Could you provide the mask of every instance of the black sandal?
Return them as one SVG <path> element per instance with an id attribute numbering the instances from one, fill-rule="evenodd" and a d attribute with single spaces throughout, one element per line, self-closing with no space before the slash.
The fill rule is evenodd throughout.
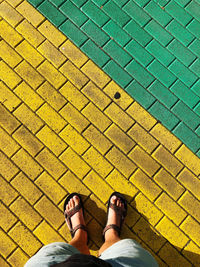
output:
<path id="1" fill-rule="evenodd" d="M 113 192 L 110 197 L 108 201 L 107 214 L 107 218 L 108 218 L 109 212 L 109 208 L 111 208 L 115 211 L 118 216 L 120 216 L 120 226 L 118 226 L 115 224 L 110 224 L 106 226 L 103 231 L 103 241 L 105 241 L 105 232 L 110 229 L 114 229 L 118 234 L 120 236 L 122 225 L 127 214 L 127 201 L 121 193 L 117 192 Z M 121 200 L 124 205 L 124 210 L 120 207 L 116 206 L 116 205 L 111 203 L 111 199 L 114 195 L 115 196 Z M 108 219 L 106 220 L 108 221 Z"/>
<path id="2" fill-rule="evenodd" d="M 74 237 L 75 233 L 78 229 L 82 229 L 88 233 L 86 226 L 82 224 L 80 224 L 73 228 L 72 226 L 71 217 L 76 213 L 82 208 L 83 212 L 83 216 L 84 214 L 84 209 L 83 202 L 80 195 L 77 193 L 71 193 L 66 199 L 64 203 L 64 214 L 66 222 L 69 228 L 72 239 Z M 66 206 L 68 203 L 74 196 L 78 196 L 80 201 L 78 205 L 76 206 L 71 210 L 67 212 L 66 210 Z"/>

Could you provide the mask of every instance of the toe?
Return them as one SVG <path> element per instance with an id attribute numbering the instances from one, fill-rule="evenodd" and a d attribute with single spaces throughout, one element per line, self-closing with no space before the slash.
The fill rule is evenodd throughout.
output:
<path id="1" fill-rule="evenodd" d="M 70 200 L 71 204 L 71 208 L 74 208 L 75 207 L 75 203 L 73 198 Z"/>
<path id="2" fill-rule="evenodd" d="M 112 195 L 111 202 L 112 204 L 116 204 L 117 197 L 114 195 L 113 197 Z"/>
<path id="3" fill-rule="evenodd" d="M 75 204 L 76 207 L 79 203 L 79 198 L 76 194 L 73 198 L 73 200 Z"/>
<path id="4" fill-rule="evenodd" d="M 117 198 L 116 205 L 119 206 L 120 200 L 121 199 Z"/>

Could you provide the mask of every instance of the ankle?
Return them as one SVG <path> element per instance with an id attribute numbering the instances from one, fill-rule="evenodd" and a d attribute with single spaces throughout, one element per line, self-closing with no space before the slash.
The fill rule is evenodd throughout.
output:
<path id="1" fill-rule="evenodd" d="M 105 234 L 105 242 L 110 241 L 116 240 L 120 240 L 120 239 L 119 235 L 117 231 L 113 229 L 110 229 L 106 231 Z"/>

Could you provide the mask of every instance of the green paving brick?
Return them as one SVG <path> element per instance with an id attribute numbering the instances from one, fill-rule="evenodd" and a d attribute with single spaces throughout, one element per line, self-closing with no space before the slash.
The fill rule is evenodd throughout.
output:
<path id="1" fill-rule="evenodd" d="M 192 0 L 175 0 L 180 6 L 184 7 Z"/>
<path id="2" fill-rule="evenodd" d="M 30 3 L 35 7 L 39 6 L 44 0 L 29 0 Z"/>
<path id="3" fill-rule="evenodd" d="M 131 39 L 131 37 L 120 27 L 114 22 L 113 21 L 109 21 L 103 28 L 104 31 L 112 38 L 122 46 L 125 46 Z"/>
<path id="4" fill-rule="evenodd" d="M 172 20 L 172 17 L 168 14 L 158 5 L 153 1 L 150 1 L 145 7 L 144 9 L 150 14 L 152 18 L 153 18 L 158 22 L 164 27 Z"/>
<path id="5" fill-rule="evenodd" d="M 66 20 L 66 17 L 52 4 L 46 0 L 38 7 L 38 10 L 46 17 L 56 26 L 58 27 L 60 25 Z"/>
<path id="6" fill-rule="evenodd" d="M 171 0 L 154 0 L 159 6 L 163 7 Z"/>
<path id="7" fill-rule="evenodd" d="M 144 30 L 133 20 L 131 20 L 124 28 L 131 36 L 143 46 L 144 46 L 152 40 L 152 37 Z"/>
<path id="8" fill-rule="evenodd" d="M 110 59 L 110 57 L 97 46 L 93 41 L 89 40 L 82 46 L 81 47 L 82 51 L 90 58 L 100 67 L 101 67 L 107 63 Z"/>
<path id="9" fill-rule="evenodd" d="M 170 109 L 178 100 L 178 98 L 163 85 L 157 80 L 148 88 L 148 92 L 149 90 L 153 96 L 154 95 L 156 98 L 157 99 L 167 107 Z"/>
<path id="10" fill-rule="evenodd" d="M 142 7 L 143 7 L 151 0 L 136 0 L 134 1 L 138 3 L 137 4 L 141 6 Z"/>
<path id="11" fill-rule="evenodd" d="M 138 61 L 145 67 L 151 62 L 154 58 L 151 54 L 138 43 L 134 40 L 130 41 L 125 47 L 126 50 Z"/>
<path id="12" fill-rule="evenodd" d="M 81 6 L 87 2 L 87 0 L 71 0 L 71 2 L 73 2 L 76 6 L 80 8 Z M 57 0 L 55 0 L 55 1 L 56 1 Z"/>
<path id="13" fill-rule="evenodd" d="M 194 152 L 194 153 L 197 152 L 200 147 L 200 137 L 195 134 L 191 129 L 182 122 L 173 130 L 173 132 L 182 142 L 186 144 L 186 146 Z"/>
<path id="14" fill-rule="evenodd" d="M 88 38 L 84 33 L 79 30 L 79 28 L 74 25 L 70 20 L 68 20 L 60 26 L 59 29 L 70 39 L 78 46 L 81 46 Z"/>
<path id="15" fill-rule="evenodd" d="M 64 0 L 48 0 L 55 5 L 57 7 L 58 7 L 62 4 L 64 4 L 62 3 L 66 1 Z"/>
<path id="16" fill-rule="evenodd" d="M 77 8 L 73 3 L 69 1 L 65 1 L 65 3 L 59 8 L 71 21 L 79 27 L 83 24 L 88 20 L 88 17 Z"/>
<path id="17" fill-rule="evenodd" d="M 115 42 L 112 40 L 110 40 L 103 48 L 108 55 L 112 58 L 122 67 L 123 67 L 129 63 L 131 61 L 132 57 L 121 47 Z"/>
<path id="18" fill-rule="evenodd" d="M 200 150 L 199 150 L 196 155 L 199 157 L 200 157 Z"/>
<path id="19" fill-rule="evenodd" d="M 161 121 L 162 124 L 170 130 L 171 130 L 179 123 L 179 119 L 173 114 L 163 105 L 160 102 L 156 101 L 148 110 L 157 120 Z"/>
<path id="20" fill-rule="evenodd" d="M 196 56 L 200 57 L 200 40 L 196 39 L 189 45 L 189 48 Z"/>
<path id="21" fill-rule="evenodd" d="M 200 59 L 197 59 L 190 67 L 190 68 L 196 75 L 200 77 Z"/>
<path id="22" fill-rule="evenodd" d="M 103 7 L 102 10 L 110 16 L 119 26 L 123 27 L 130 19 L 130 17 L 116 4 L 112 1 L 108 1 Z"/>
<path id="23" fill-rule="evenodd" d="M 167 87 L 169 87 L 176 79 L 176 77 L 166 68 L 158 61 L 156 60 L 154 60 L 147 68 L 150 72 L 151 73 L 162 83 Z"/>
<path id="24" fill-rule="evenodd" d="M 192 110 L 183 103 L 184 102 L 179 101 L 171 110 L 176 116 L 188 126 L 192 129 L 195 130 L 195 129 L 199 124 L 200 126 L 200 117 L 193 112 L 193 110 Z"/>
<path id="25" fill-rule="evenodd" d="M 82 31 L 86 33 L 94 42 L 100 46 L 102 46 L 110 39 L 108 35 L 99 28 L 95 23 L 90 20 L 89 20 L 81 27 Z"/>
<path id="26" fill-rule="evenodd" d="M 194 35 L 196 36 L 194 37 L 200 38 L 200 22 L 196 21 L 198 20 L 193 20 L 187 27 L 188 30 Z"/>
<path id="27" fill-rule="evenodd" d="M 176 60 L 170 65 L 169 70 L 172 72 L 182 81 L 188 86 L 190 87 L 191 86 L 197 81 L 198 77 L 190 71 L 187 67 L 177 60 Z"/>
<path id="28" fill-rule="evenodd" d="M 131 82 L 131 84 L 126 87 L 126 91 L 137 101 L 146 109 L 147 109 L 154 103 L 156 99 L 146 90 L 137 82 L 135 80 Z"/>
<path id="29" fill-rule="evenodd" d="M 128 1 L 129 3 L 129 0 L 114 0 L 115 3 L 120 7 L 124 6 Z M 99 0 L 95 0 L 97 1 Z"/>
<path id="30" fill-rule="evenodd" d="M 136 21 L 137 21 L 138 24 L 143 27 L 143 26 L 149 22 L 151 18 L 150 17 L 146 12 L 133 1 L 129 1 L 123 8 L 123 10 L 127 12 L 127 14 Z"/>
<path id="31" fill-rule="evenodd" d="M 188 66 L 195 60 L 196 56 L 187 48 L 178 41 L 175 38 L 168 46 L 168 50 L 173 54 L 177 57 L 176 58 L 180 60 L 184 65 Z"/>
<path id="32" fill-rule="evenodd" d="M 134 79 L 136 79 L 140 84 L 146 88 L 147 87 L 153 82 L 155 78 L 143 67 L 138 63 L 134 60 L 132 62 L 127 65 L 125 69 L 129 72 L 128 73 L 132 75 Z"/>
<path id="33" fill-rule="evenodd" d="M 156 40 L 152 40 L 146 47 L 147 50 L 158 60 L 166 67 L 172 62 L 175 58 L 171 53 L 158 42 Z"/>
<path id="34" fill-rule="evenodd" d="M 200 102 L 194 109 L 194 110 L 200 117 Z M 200 126 L 199 128 L 199 131 L 198 132 L 200 136 Z"/>
<path id="35" fill-rule="evenodd" d="M 184 26 L 185 26 L 191 21 L 193 17 L 189 14 L 179 5 L 174 1 L 170 1 L 165 7 L 165 10 L 174 18 Z"/>
<path id="36" fill-rule="evenodd" d="M 183 45 L 187 46 L 193 41 L 195 37 L 186 29 L 179 23 L 175 20 L 174 20 L 168 25 L 167 25 L 166 29 L 176 38 L 182 43 L 183 43 Z"/>
<path id="37" fill-rule="evenodd" d="M 195 18 L 199 21 L 200 21 L 200 4 L 195 2 L 196 1 L 191 1 L 187 6 L 185 9 Z"/>
<path id="38" fill-rule="evenodd" d="M 200 98 L 200 80 L 198 80 L 191 88 L 193 92 L 195 92 Z"/>
<path id="39" fill-rule="evenodd" d="M 157 23 L 157 22 L 153 20 L 151 21 L 145 26 L 145 30 L 150 34 L 159 42 L 164 46 L 165 46 L 173 39 L 172 35 L 171 35 L 163 28 L 162 27 L 162 26 Z"/>
<path id="40" fill-rule="evenodd" d="M 200 97 L 198 97 L 195 93 L 179 80 L 175 82 L 170 89 L 174 94 L 188 106 L 191 108 L 192 108 L 200 101 Z"/>
<path id="41" fill-rule="evenodd" d="M 124 87 L 128 85 L 131 82 L 132 78 L 129 74 L 125 71 L 116 63 L 112 60 L 108 62 L 103 69 L 111 78 L 121 86 Z"/>
<path id="42" fill-rule="evenodd" d="M 108 0 L 92 0 L 96 5 L 100 7 L 104 5 Z M 76 0 L 78 1 L 80 0 Z"/>
<path id="43" fill-rule="evenodd" d="M 100 27 L 102 27 L 109 19 L 109 18 L 104 12 L 91 1 L 87 1 L 86 4 L 81 7 L 81 10 L 92 20 Z"/>

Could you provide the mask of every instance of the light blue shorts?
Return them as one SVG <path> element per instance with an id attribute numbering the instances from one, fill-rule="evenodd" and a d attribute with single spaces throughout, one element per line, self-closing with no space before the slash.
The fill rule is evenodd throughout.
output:
<path id="1" fill-rule="evenodd" d="M 123 239 L 116 243 L 111 246 L 103 252 L 99 258 L 104 260 L 110 263 L 114 267 L 118 267 L 122 266 L 127 267 L 158 267 L 157 263 L 153 257 L 148 251 L 144 249 L 135 241 L 131 239 Z M 72 255 L 75 254 L 80 253 L 76 248 L 66 243 L 60 242 L 55 242 L 57 243 L 52 243 L 43 247 L 26 263 L 24 267 L 49 267 L 54 264 L 64 261 Z"/>

